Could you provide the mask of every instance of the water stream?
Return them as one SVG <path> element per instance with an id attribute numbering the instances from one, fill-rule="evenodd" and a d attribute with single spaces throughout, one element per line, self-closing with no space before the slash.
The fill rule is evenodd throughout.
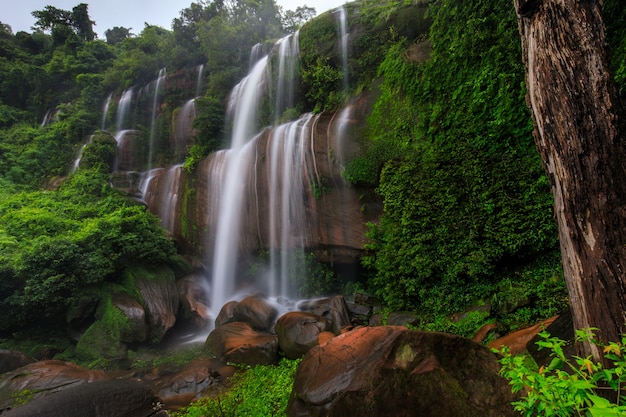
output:
<path id="1" fill-rule="evenodd" d="M 148 170 L 150 170 L 153 166 L 153 157 L 156 137 L 156 123 L 158 111 L 159 97 L 161 86 L 164 81 L 166 76 L 166 71 L 164 67 L 159 71 L 157 79 L 155 83 L 153 99 L 152 114 L 150 128 L 150 132 L 148 148 L 148 162 L 147 160 Z"/>

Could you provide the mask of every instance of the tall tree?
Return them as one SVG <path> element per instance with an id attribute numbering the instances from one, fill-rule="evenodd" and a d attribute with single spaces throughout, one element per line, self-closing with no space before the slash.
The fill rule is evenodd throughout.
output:
<path id="1" fill-rule="evenodd" d="M 535 141 L 552 184 L 563 264 L 575 328 L 598 327 L 600 340 L 620 340 L 625 329 L 626 299 L 626 181 L 623 110 L 620 105 L 617 89 L 608 67 L 604 25 L 598 0 L 514 0 L 518 21 L 527 76 L 527 101 L 532 111 Z M 586 344 L 580 348 L 582 354 L 592 354 L 597 360 L 603 357 L 597 347 Z"/>

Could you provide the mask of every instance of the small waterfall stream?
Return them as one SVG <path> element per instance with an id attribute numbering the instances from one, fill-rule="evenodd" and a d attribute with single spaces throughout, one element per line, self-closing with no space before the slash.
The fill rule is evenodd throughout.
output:
<path id="1" fill-rule="evenodd" d="M 153 98 L 152 115 L 150 127 L 150 132 L 148 148 L 148 162 L 147 160 L 148 170 L 150 170 L 153 166 L 153 158 L 155 142 L 157 113 L 158 113 L 159 96 L 162 83 L 164 82 L 166 75 L 166 71 L 163 67 L 159 72 L 155 85 L 153 94 Z"/>
<path id="2" fill-rule="evenodd" d="M 236 271 L 238 256 L 241 206 L 245 189 L 242 178 L 245 178 L 249 167 L 249 157 L 253 148 L 249 146 L 258 128 L 257 113 L 262 95 L 263 87 L 266 82 L 268 58 L 267 56 L 258 61 L 247 76 L 233 89 L 228 107 L 233 119 L 233 130 L 231 138 L 231 145 L 224 160 L 224 174 L 220 197 L 219 219 L 215 238 L 212 273 L 211 298 L 211 305 L 214 310 L 220 308 L 234 294 Z"/>
<path id="3" fill-rule="evenodd" d="M 131 105 L 133 96 L 133 88 L 131 87 L 123 92 L 119 100 L 116 115 L 116 124 L 115 128 L 116 132 L 120 132 L 124 127 L 130 112 Z"/>
<path id="4" fill-rule="evenodd" d="M 306 187 L 310 187 L 306 180 L 307 161 L 312 160 L 313 156 L 309 154 L 310 149 L 309 144 L 312 114 L 307 114 L 296 121 L 276 127 L 268 140 L 269 170 L 269 177 L 267 181 L 269 185 L 270 247 L 269 295 L 275 297 L 281 296 L 291 298 L 299 295 L 290 278 L 294 263 L 303 257 L 306 239 L 310 239 L 310 233 L 306 226 L 306 208 L 303 196 L 306 192 Z"/>
<path id="5" fill-rule="evenodd" d="M 101 130 L 105 130 L 107 121 L 110 104 L 112 100 L 112 93 L 110 93 L 105 101 L 103 105 L 103 114 L 101 122 Z"/>
<path id="6" fill-rule="evenodd" d="M 345 7 L 342 5 L 335 10 L 339 17 L 339 37 L 341 50 L 341 54 L 343 74 L 343 83 L 344 93 L 348 88 L 348 48 L 349 34 L 347 30 L 347 15 Z"/>
<path id="7" fill-rule="evenodd" d="M 199 97 L 201 95 L 202 81 L 203 74 L 204 70 L 204 64 L 200 64 L 199 66 L 198 64 L 198 72 L 196 86 L 195 97 Z"/>

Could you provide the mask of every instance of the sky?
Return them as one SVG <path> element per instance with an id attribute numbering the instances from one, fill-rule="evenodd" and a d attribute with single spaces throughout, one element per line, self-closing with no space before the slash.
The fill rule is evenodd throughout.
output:
<path id="1" fill-rule="evenodd" d="M 59 9 L 71 11 L 75 6 L 81 3 L 88 3 L 88 10 L 91 20 L 95 22 L 94 30 L 100 39 L 106 40 L 103 32 L 116 26 L 131 28 L 131 33 L 138 34 L 144 29 L 144 22 L 170 29 L 172 20 L 178 17 L 181 10 L 188 7 L 194 0 L 167 0 L 163 1 L 147 0 L 10 0 L 10 6 L 3 7 L 0 13 L 0 22 L 10 25 L 14 33 L 21 31 L 32 32 L 31 28 L 36 20 L 31 16 L 31 11 L 43 10 L 48 4 Z M 285 10 L 294 10 L 299 6 L 305 5 L 315 8 L 318 14 L 337 7 L 345 3 L 345 0 L 276 0 L 277 4 Z"/>

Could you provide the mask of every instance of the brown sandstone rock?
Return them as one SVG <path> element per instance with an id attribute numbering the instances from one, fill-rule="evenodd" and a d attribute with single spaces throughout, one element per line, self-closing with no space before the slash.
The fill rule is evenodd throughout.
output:
<path id="1" fill-rule="evenodd" d="M 513 399 L 508 383 L 498 375 L 499 365 L 495 356 L 486 348 L 467 339 L 447 334 L 412 331 L 402 327 L 392 326 L 361 328 L 336 337 L 324 345 L 313 348 L 304 357 L 297 371 L 287 413 L 289 417 L 320 416 L 391 416 L 395 417 L 408 416 L 432 417 L 450 416 L 501 417 L 515 415 L 510 403 Z"/>
<path id="2" fill-rule="evenodd" d="M 533 339 L 533 337 L 550 325 L 558 316 L 556 316 L 531 326 L 511 333 L 495 340 L 488 345 L 489 348 L 500 349 L 504 346 L 508 347 L 511 354 L 518 354 L 526 351 L 528 342 Z"/>
<path id="3" fill-rule="evenodd" d="M 333 332 L 329 331 L 324 331 L 326 332 L 321 332 L 318 336 L 318 345 L 324 345 L 336 336 Z"/>
<path id="4" fill-rule="evenodd" d="M 226 379 L 235 373 L 236 367 L 226 365 L 215 359 L 202 358 L 189 362 L 183 366 L 177 365 L 164 365 L 154 369 L 142 379 L 148 384 L 168 409 L 177 409 L 187 405 L 192 401 L 203 396 L 219 393 L 225 386 Z"/>
<path id="5" fill-rule="evenodd" d="M 126 343 L 141 342 L 145 341 L 148 335 L 148 327 L 146 321 L 145 312 L 141 304 L 128 294 L 123 292 L 119 292 L 112 295 L 111 300 L 112 304 L 120 310 L 127 318 L 131 328 L 121 330 L 120 340 Z"/>
<path id="6" fill-rule="evenodd" d="M 108 381 L 96 381 L 74 386 L 52 394 L 38 398 L 24 405 L 5 412 L 2 416 L 11 417 L 143 417 L 154 416 L 159 410 L 158 400 L 146 385 L 136 380 L 110 380 Z"/>
<path id="7" fill-rule="evenodd" d="M 301 312 L 288 312 L 279 318 L 275 326 L 275 330 L 278 338 L 280 349 L 284 352 L 286 357 L 290 359 L 296 359 L 301 357 L 313 347 L 317 345 L 320 333 L 331 329 L 330 323 L 324 318 L 311 313 Z"/>
<path id="8" fill-rule="evenodd" d="M 16 392 L 27 392 L 31 394 L 29 399 L 34 399 L 57 392 L 70 387 L 90 382 L 110 379 L 104 372 L 87 369 L 74 364 L 57 360 L 46 360 L 32 363 L 0 376 L 0 411 L 16 407 Z"/>
<path id="9" fill-rule="evenodd" d="M 215 320 L 215 327 L 219 327 L 227 323 L 237 321 L 234 316 L 234 311 L 239 301 L 229 301 L 222 307 L 218 315 Z"/>
<path id="10" fill-rule="evenodd" d="M 235 305 L 233 312 L 234 321 L 244 322 L 250 324 L 254 329 L 262 331 L 269 331 L 274 323 L 278 314 L 277 308 L 261 295 L 253 295 L 245 298 Z"/>
<path id="11" fill-rule="evenodd" d="M 334 296 L 330 301 L 330 315 L 332 322 L 332 329 L 336 334 L 340 334 L 343 328 L 351 325 L 351 321 L 350 312 L 348 308 L 347 304 L 343 296 Z"/>
<path id="12" fill-rule="evenodd" d="M 165 335 L 167 331 L 173 327 L 176 321 L 176 313 L 178 309 L 179 301 L 178 291 L 175 282 L 174 276 L 172 271 L 165 268 L 155 268 L 155 272 L 153 277 L 140 275 L 135 278 L 135 283 L 142 297 L 145 306 L 147 322 L 149 326 L 149 334 L 150 342 L 157 343 L 161 341 Z"/>
<path id="13" fill-rule="evenodd" d="M 278 363 L 279 358 L 278 353 L 278 340 L 276 335 L 257 331 L 252 328 L 249 324 L 241 322 L 231 322 L 216 328 L 209 335 L 205 343 L 205 349 L 211 354 L 221 361 L 252 365 L 266 365 Z"/>
<path id="14" fill-rule="evenodd" d="M 209 323 L 210 315 L 210 311 L 208 307 L 209 302 L 205 288 L 205 284 L 206 278 L 198 274 L 190 274 L 178 280 L 176 284 L 178 289 L 180 305 L 184 317 L 185 317 L 198 328 L 205 328 Z"/>
<path id="15" fill-rule="evenodd" d="M 5 349 L 0 349 L 0 374 L 15 370 L 30 363 L 34 362 L 34 360 L 30 358 L 22 352 Z"/>

